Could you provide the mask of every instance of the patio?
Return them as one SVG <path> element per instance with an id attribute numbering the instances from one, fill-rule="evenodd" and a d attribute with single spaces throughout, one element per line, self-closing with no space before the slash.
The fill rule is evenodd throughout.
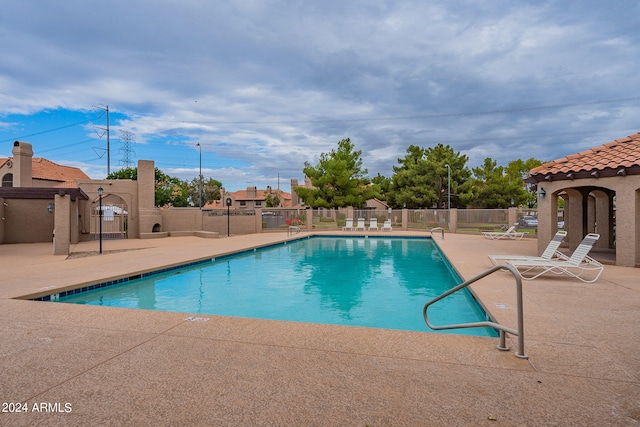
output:
<path id="1" fill-rule="evenodd" d="M 285 233 L 263 233 L 216 239 L 189 237 L 106 242 L 104 255 L 93 255 L 99 242 L 84 242 L 70 247 L 76 257 L 54 256 L 51 244 L 0 245 L 0 266 L 4 274 L 0 287 L 0 355 L 3 369 L 0 385 L 1 402 L 27 403 L 28 413 L 0 413 L 0 425 L 17 426 L 44 425 L 372 425 L 630 425 L 640 425 L 640 282 L 637 269 L 607 265 L 600 280 L 590 285 L 572 279 L 551 277 L 524 283 L 525 347 L 529 360 L 514 357 L 515 339 L 510 336 L 511 352 L 497 351 L 498 339 L 210 316 L 207 321 L 190 321 L 187 314 L 37 302 L 12 299 L 22 295 L 38 293 L 203 258 L 285 240 Z M 448 234 L 437 242 L 463 278 L 469 278 L 491 267 L 487 254 L 537 255 L 537 239 L 487 241 L 481 235 Z M 512 275 L 498 272 L 472 286 L 476 294 L 494 320 L 515 327 L 515 294 Z M 429 233 L 395 232 L 391 235 L 425 235 Z M 36 413 L 34 407 L 51 409 Z"/>

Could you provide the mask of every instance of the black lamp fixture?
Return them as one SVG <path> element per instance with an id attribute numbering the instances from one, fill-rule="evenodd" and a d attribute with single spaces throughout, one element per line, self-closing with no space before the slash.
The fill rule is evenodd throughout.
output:
<path id="1" fill-rule="evenodd" d="M 541 198 L 544 198 L 546 195 L 546 191 L 541 187 L 539 191 L 539 194 Z"/>
<path id="2" fill-rule="evenodd" d="M 47 207 L 48 214 L 49 213 L 54 213 L 54 209 L 55 207 L 53 203 L 49 203 Z"/>

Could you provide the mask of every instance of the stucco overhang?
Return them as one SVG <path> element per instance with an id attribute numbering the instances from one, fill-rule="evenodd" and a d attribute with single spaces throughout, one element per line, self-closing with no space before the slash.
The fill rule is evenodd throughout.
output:
<path id="1" fill-rule="evenodd" d="M 88 200 L 89 198 L 85 192 L 78 188 L 58 188 L 36 187 L 0 187 L 0 198 L 17 199 L 54 199 L 56 195 L 70 195 L 71 200 L 82 199 Z"/>

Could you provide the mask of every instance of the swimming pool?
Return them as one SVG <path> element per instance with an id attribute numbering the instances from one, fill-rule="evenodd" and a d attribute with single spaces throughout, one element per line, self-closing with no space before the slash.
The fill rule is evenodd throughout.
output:
<path id="1" fill-rule="evenodd" d="M 59 297 L 58 302 L 229 316 L 419 331 L 430 331 L 421 316 L 424 303 L 461 282 L 431 238 L 369 237 L 319 237 L 315 236 L 244 252 L 149 275 L 141 278 Z M 430 315 L 434 324 L 462 323 L 486 320 L 486 315 L 467 290 L 449 296 L 434 306 Z M 497 336 L 491 328 L 474 328 L 443 332 L 472 335 Z"/>

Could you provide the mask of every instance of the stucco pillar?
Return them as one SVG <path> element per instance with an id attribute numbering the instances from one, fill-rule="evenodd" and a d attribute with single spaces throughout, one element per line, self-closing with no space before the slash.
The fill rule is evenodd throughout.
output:
<path id="1" fill-rule="evenodd" d="M 458 210 L 459 209 L 455 208 L 450 209 L 449 227 L 449 231 L 456 234 L 457 226 Z"/>
<path id="2" fill-rule="evenodd" d="M 508 210 L 508 226 L 512 226 L 514 224 L 518 221 L 518 208 L 514 207 L 509 207 Z"/>
<path id="3" fill-rule="evenodd" d="M 595 196 L 596 196 L 594 204 L 595 217 L 594 226 L 595 232 L 599 234 L 600 236 L 599 240 L 595 243 L 595 247 L 600 248 L 609 248 L 610 217 L 609 208 L 609 197 L 605 192 L 599 191 L 594 191 Z"/>
<path id="4" fill-rule="evenodd" d="M 583 196 L 579 191 L 573 190 L 567 190 L 568 194 L 570 192 L 569 196 L 565 200 L 565 227 L 567 231 L 567 236 L 565 240 L 569 245 L 569 249 L 572 251 L 576 249 L 584 237 L 583 231 L 585 226 L 586 213 L 583 214 Z"/>
<path id="5" fill-rule="evenodd" d="M 138 184 L 139 206 L 140 209 L 155 209 L 155 169 L 153 161 L 141 160 L 138 163 L 138 171 L 137 178 Z"/>
<path id="6" fill-rule="evenodd" d="M 402 210 L 402 219 L 401 230 L 406 230 L 408 229 L 408 225 L 409 213 L 408 209 L 404 208 Z"/>
<path id="7" fill-rule="evenodd" d="M 548 186 L 545 192 L 545 196 L 540 195 L 542 186 L 539 186 L 537 198 L 538 214 L 538 225 L 537 229 L 538 243 L 538 255 L 542 254 L 555 234 L 557 226 L 557 197 Z M 511 215 L 511 211 L 509 211 L 509 215 Z"/>
<path id="8" fill-rule="evenodd" d="M 309 233 L 310 232 L 312 231 L 313 223 L 313 209 L 307 207 L 306 212 L 306 229 Z"/>
<path id="9" fill-rule="evenodd" d="M 632 188 L 618 189 L 616 200 L 616 265 L 630 267 L 635 267 L 640 261 L 640 219 L 633 213 L 640 212 L 640 191 L 637 191 Z"/>
<path id="10" fill-rule="evenodd" d="M 255 233 L 261 233 L 263 228 L 262 217 L 262 209 L 255 209 L 255 217 L 254 215 L 255 221 Z"/>
<path id="11" fill-rule="evenodd" d="M 5 225 L 6 221 L 5 214 L 5 200 L 4 198 L 0 198 L 0 244 L 3 244 L 5 240 Z"/>
<path id="12" fill-rule="evenodd" d="M 54 255 L 68 255 L 70 247 L 70 219 L 71 205 L 70 196 L 66 195 L 55 195 L 54 204 L 54 235 L 53 239 L 54 249 Z"/>

